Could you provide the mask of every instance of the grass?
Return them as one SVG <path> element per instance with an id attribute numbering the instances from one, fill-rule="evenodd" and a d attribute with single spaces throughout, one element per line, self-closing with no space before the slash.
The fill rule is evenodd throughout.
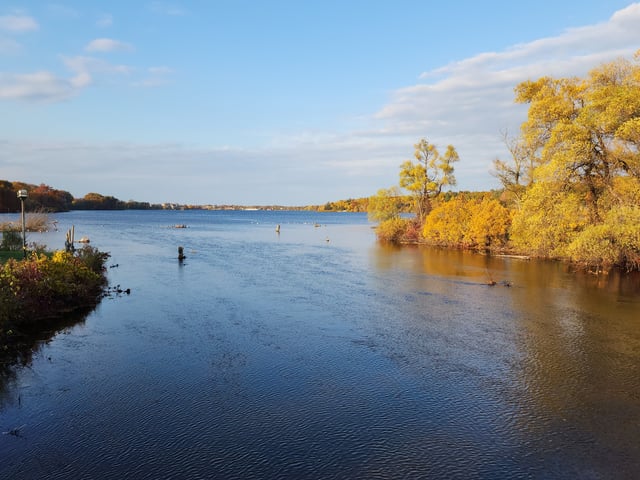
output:
<path id="1" fill-rule="evenodd" d="M 22 235 L 21 237 L 22 228 L 21 219 L 19 217 L 14 221 L 0 223 L 0 264 L 4 263 L 9 259 L 14 259 L 19 260 L 24 258 L 22 247 Z M 30 213 L 25 216 L 25 230 L 28 232 L 44 232 L 48 231 L 52 223 L 46 214 L 40 213 Z M 31 250 L 41 250 L 36 246 L 32 246 Z"/>
<path id="2" fill-rule="evenodd" d="M 23 258 L 23 252 L 20 250 L 16 251 L 0 251 L 0 264 L 5 263 L 7 260 L 12 258 L 18 260 Z"/>

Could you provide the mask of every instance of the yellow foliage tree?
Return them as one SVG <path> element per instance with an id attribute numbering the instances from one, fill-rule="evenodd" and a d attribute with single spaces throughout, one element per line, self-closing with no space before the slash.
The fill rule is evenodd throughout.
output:
<path id="1" fill-rule="evenodd" d="M 426 139 L 422 139 L 414 146 L 415 150 L 414 154 L 415 162 L 408 160 L 401 165 L 400 178 L 400 186 L 408 190 L 414 197 L 414 203 L 418 220 L 422 223 L 431 209 L 431 202 L 440 195 L 445 186 L 454 186 L 456 182 L 453 163 L 459 161 L 458 153 L 452 145 L 448 145 L 445 153 L 441 155 L 435 145 L 431 144 Z"/>
<path id="2" fill-rule="evenodd" d="M 614 265 L 624 266 L 629 270 L 636 270 L 640 269 L 640 212 L 640 206 L 628 206 L 620 209 L 612 210 L 607 213 L 603 223 L 589 226 L 579 233 L 573 241 L 567 248 L 567 254 L 572 260 L 593 267 L 607 269 Z"/>
<path id="3" fill-rule="evenodd" d="M 561 182 L 578 195 L 588 208 L 592 224 L 600 222 L 602 213 L 599 208 L 599 198 L 612 189 L 612 181 L 619 176 L 632 176 L 640 179 L 640 155 L 638 149 L 640 143 L 640 66 L 623 58 L 594 69 L 587 78 L 554 79 L 544 77 L 536 81 L 523 82 L 516 87 L 516 101 L 529 104 L 528 118 L 521 128 L 523 141 L 529 150 L 539 156 L 541 164 L 545 164 L 545 177 L 538 180 Z"/>
<path id="4" fill-rule="evenodd" d="M 588 211 L 577 193 L 565 191 L 562 184 L 550 182 L 541 182 L 536 184 L 527 191 L 519 209 L 515 212 L 510 232 L 512 245 L 522 252 L 541 257 L 563 257 L 567 256 L 565 249 L 575 238 L 578 232 L 582 230 L 588 222 Z"/>
<path id="5" fill-rule="evenodd" d="M 447 202 L 443 202 L 434 208 L 426 218 L 422 233 L 425 240 L 438 245 L 484 249 L 504 246 L 507 242 L 509 229 L 511 222 L 511 212 L 496 200 L 488 197 L 480 199 L 467 199 L 463 195 L 459 195 Z"/>
<path id="6" fill-rule="evenodd" d="M 368 218 L 373 221 L 383 222 L 387 220 L 398 218 L 403 207 L 404 202 L 400 191 L 398 187 L 392 187 L 388 189 L 380 189 L 377 194 L 369 198 L 368 205 Z"/>
<path id="7" fill-rule="evenodd" d="M 486 197 L 479 201 L 470 202 L 469 208 L 471 216 L 467 236 L 469 240 L 475 247 L 482 248 L 502 247 L 506 245 L 511 224 L 511 211 L 506 208 L 498 201 L 491 198 Z"/>
<path id="8" fill-rule="evenodd" d="M 526 191 L 513 220 L 511 235 L 513 243 L 517 248 L 541 256 L 565 257 L 581 263 L 599 266 L 619 265 L 637 269 L 640 246 L 640 223 L 636 217 L 640 196 L 640 67 L 637 54 L 634 61 L 620 59 L 594 68 L 586 78 L 554 79 L 547 77 L 521 83 L 516 88 L 516 101 L 529 104 L 528 119 L 522 124 L 520 141 L 539 166 L 534 170 L 535 184 Z"/>
<path id="9" fill-rule="evenodd" d="M 468 202 L 462 195 L 458 195 L 453 199 L 447 202 L 443 202 L 431 210 L 425 220 L 422 233 L 423 237 L 427 242 L 444 246 L 457 246 L 464 247 L 468 246 L 466 237 L 471 219 L 471 213 L 468 208 Z"/>

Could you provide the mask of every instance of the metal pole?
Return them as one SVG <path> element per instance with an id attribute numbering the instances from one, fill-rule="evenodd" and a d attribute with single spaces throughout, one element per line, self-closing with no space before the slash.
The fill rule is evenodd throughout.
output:
<path id="1" fill-rule="evenodd" d="M 26 258 L 26 234 L 25 219 L 24 198 L 21 198 L 22 215 L 22 227 L 23 247 L 23 258 L 27 259 Z"/>

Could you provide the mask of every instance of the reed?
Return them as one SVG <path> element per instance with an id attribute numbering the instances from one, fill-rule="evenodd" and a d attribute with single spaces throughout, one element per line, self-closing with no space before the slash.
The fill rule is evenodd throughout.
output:
<path id="1" fill-rule="evenodd" d="M 48 232 L 53 223 L 50 220 L 47 214 L 37 212 L 35 213 L 29 213 L 25 215 L 25 230 L 31 232 Z M 22 226 L 20 218 L 15 219 L 17 220 L 0 223 L 0 231 L 22 231 Z"/>

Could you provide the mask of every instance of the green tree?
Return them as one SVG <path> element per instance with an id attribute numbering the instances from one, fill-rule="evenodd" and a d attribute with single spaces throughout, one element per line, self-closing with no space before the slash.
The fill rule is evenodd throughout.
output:
<path id="1" fill-rule="evenodd" d="M 408 160 L 401 165 L 400 176 L 400 186 L 408 190 L 413 197 L 416 215 L 421 224 L 432 209 L 432 201 L 437 198 L 446 186 L 454 186 L 456 182 L 453 164 L 459 160 L 458 154 L 452 145 L 448 145 L 446 152 L 441 156 L 435 145 L 431 144 L 425 139 L 421 139 L 418 143 L 414 145 L 415 150 L 414 155 L 416 162 Z"/>

